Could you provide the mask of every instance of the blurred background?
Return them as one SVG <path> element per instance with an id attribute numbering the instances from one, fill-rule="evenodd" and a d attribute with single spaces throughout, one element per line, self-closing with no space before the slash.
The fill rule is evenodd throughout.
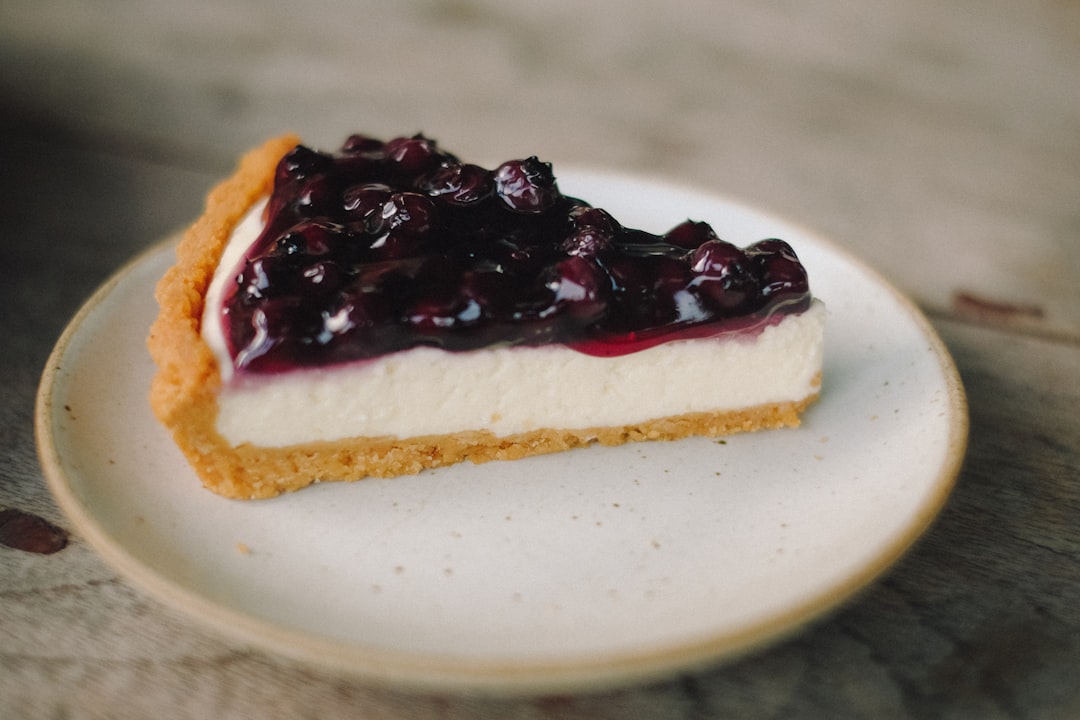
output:
<path id="1" fill-rule="evenodd" d="M 1079 204 L 1080 176 L 1080 4 L 1066 0 L 1026 3 L 1004 0 L 827 2 L 599 1 L 449 0 L 282 2 L 7 0 L 0 4 L 0 117 L 4 216 L 9 223 L 42 203 L 17 196 L 30 191 L 55 198 L 56 211 L 86 219 L 71 230 L 95 234 L 87 225 L 101 223 L 119 235 L 104 252 L 151 242 L 199 212 L 202 194 L 246 148 L 285 130 L 297 130 L 311 144 L 333 149 L 353 130 L 386 137 L 422 131 L 462 156 L 492 162 L 533 152 L 561 167 L 587 165 L 668 178 L 745 200 L 810 227 L 848 246 L 935 312 L 1015 310 L 1010 319 L 1049 334 L 1080 334 Z M 125 180 L 138 211 L 94 203 L 94 193 L 114 193 Z M 129 211 L 142 223 L 129 228 L 115 225 Z"/>

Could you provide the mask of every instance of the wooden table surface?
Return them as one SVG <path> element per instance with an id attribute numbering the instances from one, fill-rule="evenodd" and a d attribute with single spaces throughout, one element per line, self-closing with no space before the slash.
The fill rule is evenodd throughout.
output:
<path id="1" fill-rule="evenodd" d="M 826 718 L 1080 718 L 1080 134 L 1080 3 L 1070 0 L 1024 3 L 1001 0 L 826 2 L 454 2 L 101 2 L 0 2 L 0 342 L 5 368 L 0 413 L 0 718 Z M 571 695 L 503 699 L 383 688 L 238 645 L 151 598 L 104 563 L 68 525 L 48 492 L 37 460 L 32 429 L 34 395 L 47 355 L 66 323 L 93 289 L 126 260 L 198 215 L 205 192 L 247 147 L 284 130 L 298 130 L 314 144 L 330 146 L 355 129 L 384 136 L 423 131 L 467 157 L 491 161 L 529 152 L 556 163 L 645 173 L 737 197 L 813 228 L 863 258 L 922 305 L 953 354 L 968 392 L 972 436 L 964 469 L 940 519 L 906 557 L 856 599 L 794 637 L 727 664 L 635 686 Z"/>

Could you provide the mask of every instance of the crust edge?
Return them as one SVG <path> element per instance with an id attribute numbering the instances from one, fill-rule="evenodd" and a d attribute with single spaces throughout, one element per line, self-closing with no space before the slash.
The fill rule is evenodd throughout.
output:
<path id="1" fill-rule="evenodd" d="M 185 232 L 176 249 L 176 263 L 161 277 L 154 291 L 160 312 L 150 328 L 146 346 L 158 369 L 151 382 L 149 402 L 156 417 L 171 433 L 176 443 L 197 469 L 227 445 L 214 429 L 217 407 L 215 394 L 221 383 L 220 374 L 212 352 L 201 338 L 200 327 L 205 295 L 233 227 L 259 198 L 269 193 L 272 188 L 275 167 L 282 157 L 300 142 L 297 136 L 290 134 L 277 137 L 250 151 L 241 158 L 233 175 L 220 183 L 208 194 L 203 215 Z"/>

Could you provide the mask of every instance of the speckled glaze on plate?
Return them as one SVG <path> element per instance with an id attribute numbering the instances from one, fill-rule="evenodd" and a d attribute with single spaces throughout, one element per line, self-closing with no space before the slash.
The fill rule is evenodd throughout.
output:
<path id="1" fill-rule="evenodd" d="M 784 637 L 841 604 L 887 569 L 929 526 L 948 496 L 963 459 L 968 429 L 965 397 L 952 361 L 936 334 L 915 307 L 857 260 L 803 229 L 724 198 L 640 178 L 581 171 L 560 173 L 562 190 L 610 210 L 625 224 L 659 232 L 688 217 L 710 221 L 722 237 L 741 245 L 766 237 L 783 237 L 795 247 L 829 313 L 822 399 L 806 413 L 802 428 L 729 437 L 587 449 L 510 463 L 462 464 L 409 477 L 324 484 L 268 501 L 229 501 L 204 490 L 147 405 L 152 367 L 144 340 L 156 311 L 152 287 L 173 260 L 172 241 L 152 248 L 109 279 L 73 319 L 49 359 L 39 391 L 35 423 L 41 460 L 51 491 L 77 530 L 104 558 L 153 595 L 228 633 L 239 642 L 359 675 L 367 680 L 449 690 L 513 693 L 548 692 L 639 681 L 730 658 Z"/>

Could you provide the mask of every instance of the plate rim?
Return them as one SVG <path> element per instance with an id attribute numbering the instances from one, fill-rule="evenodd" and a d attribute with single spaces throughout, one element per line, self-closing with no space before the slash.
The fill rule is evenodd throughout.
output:
<path id="1" fill-rule="evenodd" d="M 60 455 L 54 430 L 55 396 L 63 363 L 83 325 L 109 296 L 143 264 L 172 249 L 181 233 L 175 233 L 142 249 L 116 270 L 86 299 L 64 329 L 45 362 L 35 399 L 34 434 L 39 460 L 50 492 L 75 529 L 107 563 L 166 605 L 203 622 L 245 645 L 374 681 L 421 689 L 468 691 L 502 695 L 517 695 L 599 688 L 655 679 L 698 667 L 711 666 L 778 643 L 839 608 L 887 572 L 931 527 L 953 491 L 966 455 L 970 426 L 967 398 L 958 369 L 943 340 L 917 305 L 854 253 L 814 231 L 740 199 L 662 178 L 618 172 L 572 169 L 574 178 L 615 178 L 637 184 L 660 185 L 669 190 L 691 193 L 764 217 L 793 230 L 851 266 L 888 293 L 926 341 L 945 383 L 949 421 L 945 456 L 911 523 L 862 566 L 818 593 L 759 622 L 692 642 L 674 641 L 648 649 L 608 652 L 597 657 L 534 661 L 483 660 L 378 648 L 314 635 L 224 607 L 145 565 L 126 550 L 95 518 L 75 492 Z"/>

